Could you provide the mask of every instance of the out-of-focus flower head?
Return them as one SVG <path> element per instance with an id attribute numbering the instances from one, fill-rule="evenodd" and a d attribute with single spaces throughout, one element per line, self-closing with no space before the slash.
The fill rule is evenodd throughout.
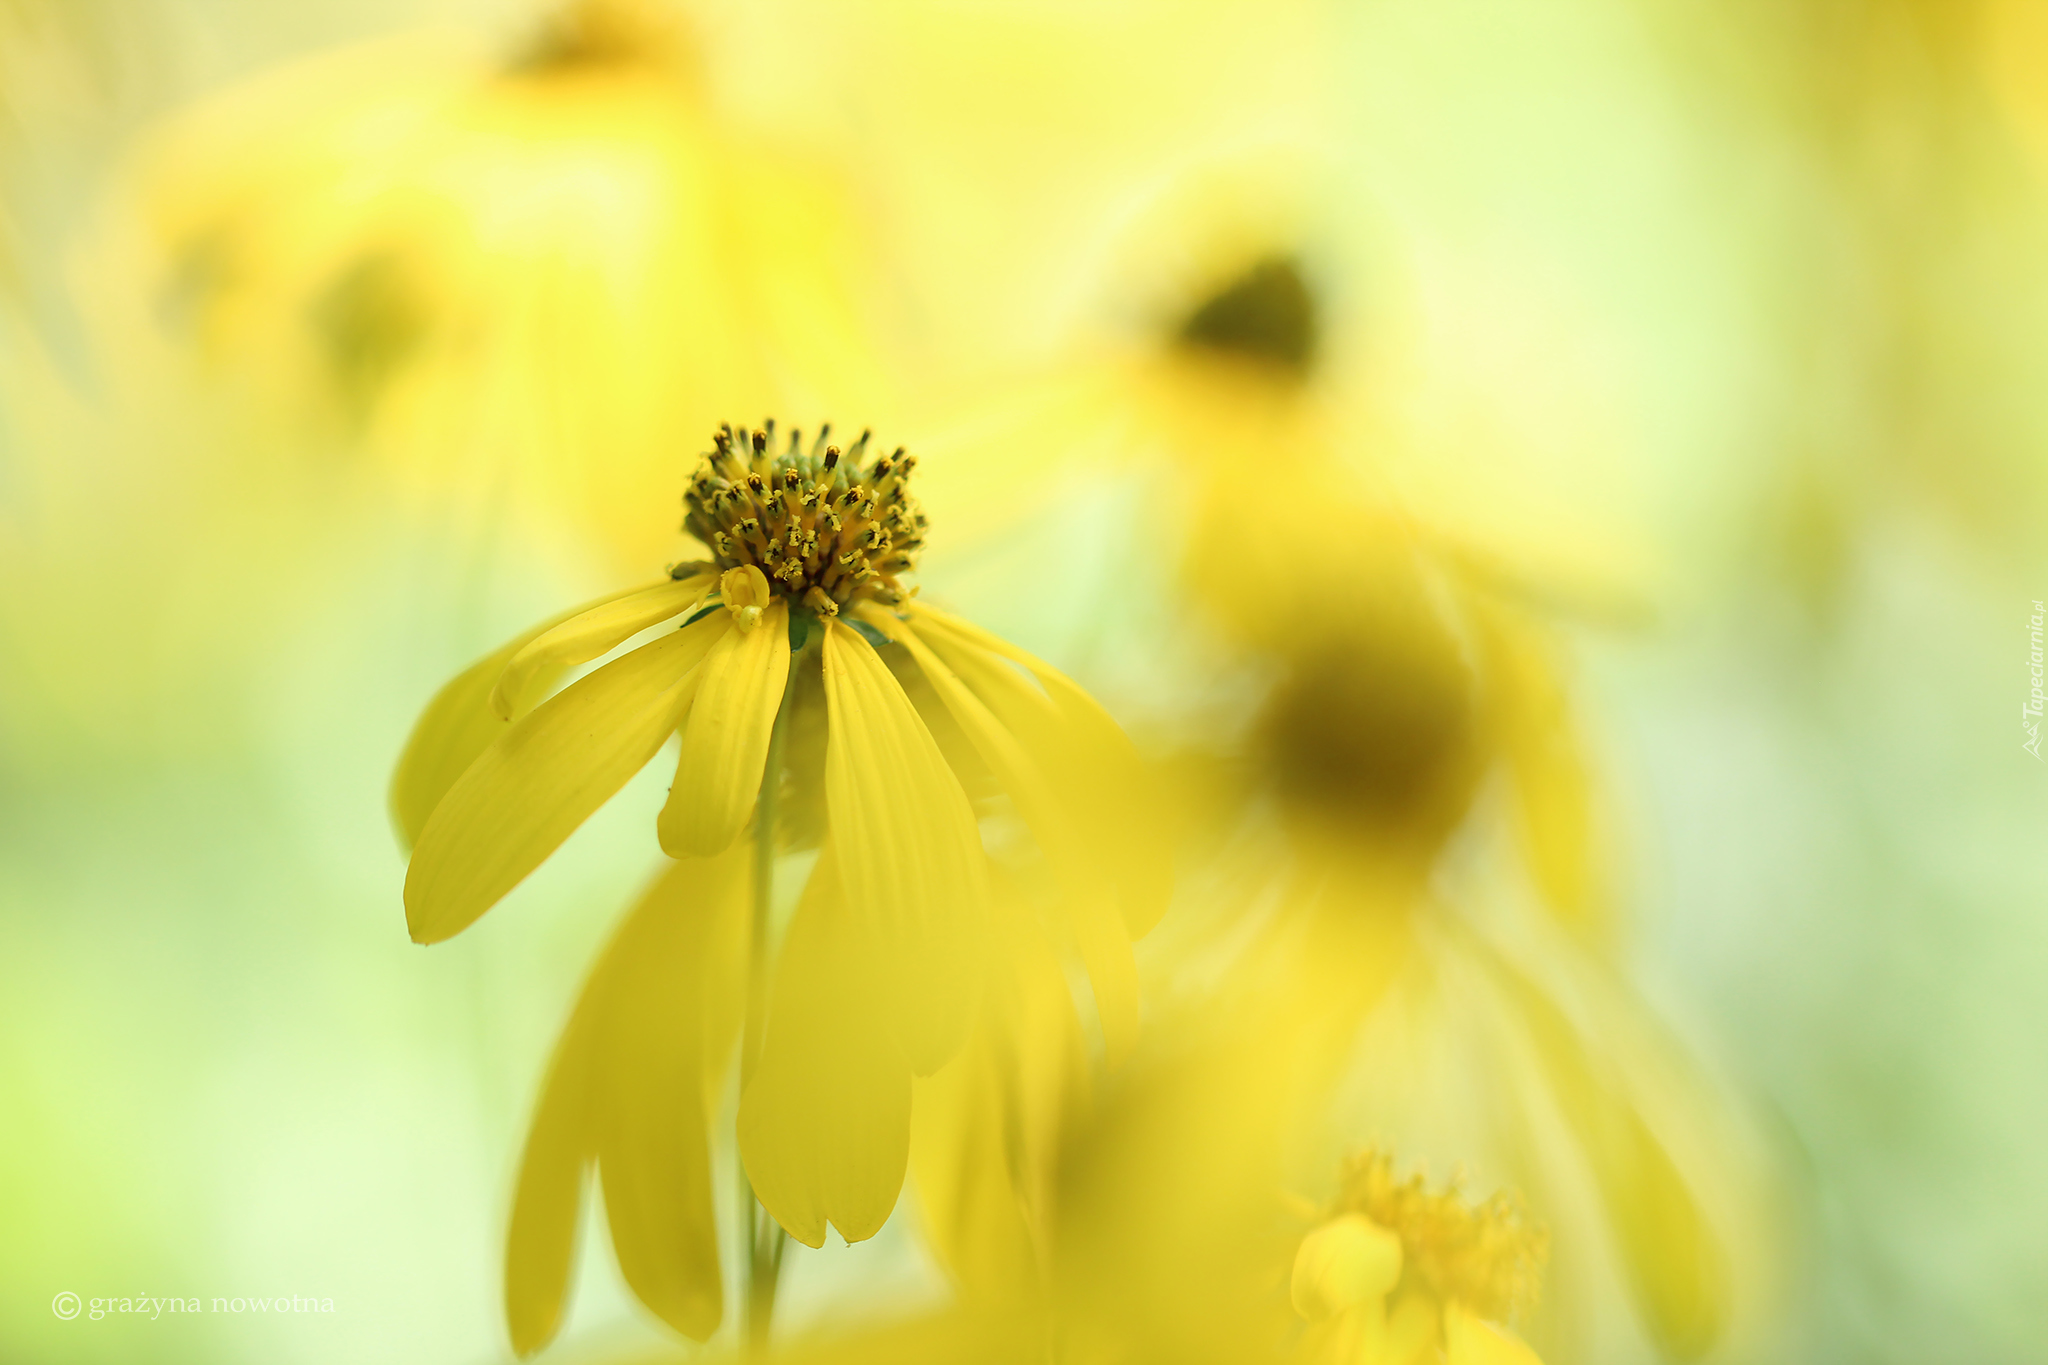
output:
<path id="1" fill-rule="evenodd" d="M 1517 1314 L 1534 1305 L 1548 1248 L 1547 1233 L 1529 1223 L 1517 1200 L 1504 1192 L 1475 1207 L 1452 1188 L 1432 1193 L 1419 1173 L 1397 1181 L 1391 1154 L 1371 1149 L 1347 1162 L 1342 1189 L 1323 1221 L 1303 1241 L 1293 1264 L 1289 1287 L 1295 1309 L 1314 1325 L 1303 1344 L 1301 1359 L 1321 1365 L 1407 1365 L 1407 1361 L 1443 1359 L 1451 1365 L 1536 1365 L 1536 1356 L 1504 1326 Z"/>
<path id="2" fill-rule="evenodd" d="M 1740 1121 L 1654 1025 L 1612 964 L 1613 929 L 1596 792 L 1553 627 L 1371 499 L 1345 496 L 1338 467 L 1276 461 L 1268 484 L 1295 493 L 1264 506 L 1309 506 L 1319 533 L 1296 538 L 1243 533 L 1194 552 L 1189 573 L 1214 585 L 1199 597 L 1269 675 L 1254 721 L 1217 754 L 1220 856 L 1211 862 L 1171 972 L 1263 997 L 1308 1057 L 1301 1124 L 1339 1144 L 1390 1131 L 1403 1146 L 1469 1154 L 1525 1189 L 1546 1224 L 1568 1231 L 1556 1297 L 1531 1324 L 1548 1352 L 1570 1355 L 1638 1330 L 1669 1352 L 1694 1355 L 1714 1344 L 1753 1297 L 1767 1256 Z M 1755 1252 L 1735 1276 L 1730 1246 Z"/>
<path id="3" fill-rule="evenodd" d="M 293 64 L 208 100 L 164 131 L 143 166 L 143 197 L 161 247 L 163 310 L 256 392 L 317 424 L 355 436 L 402 479 L 487 515 L 562 515 L 624 563 L 645 563 L 665 550 L 681 451 L 729 411 L 883 402 L 858 317 L 857 230 L 833 175 L 803 153 L 739 125 L 707 73 L 716 61 L 686 10 L 650 0 L 584 0 L 561 11 L 510 57 L 490 57 L 438 37 L 402 37 Z"/>
<path id="4" fill-rule="evenodd" d="M 1138 798 L 1135 753 L 1099 705 L 1055 668 L 918 599 L 900 580 L 914 565 L 928 525 L 908 487 L 914 457 L 870 452 L 866 433 L 846 448 L 767 427 L 720 430 L 687 487 L 688 524 L 712 557 L 673 565 L 668 578 L 543 622 L 453 680 L 429 706 L 398 765 L 392 805 L 412 852 L 404 899 L 413 938 L 431 944 L 461 931 L 523 879 L 679 731 L 678 774 L 656 826 L 662 850 L 682 861 L 634 912 L 588 984 L 537 1109 L 508 1256 L 508 1311 L 520 1351 L 545 1343 L 560 1321 L 582 1161 L 616 1162 L 648 1149 L 681 1154 L 644 1202 L 606 1185 L 616 1244 L 635 1292 L 677 1329 L 702 1339 L 718 1324 L 720 1300 L 698 1085 L 677 1069 L 714 1067 L 729 1036 L 708 1004 L 738 972 L 709 954 L 738 910 L 749 856 L 763 896 L 779 851 L 821 850 L 777 960 L 757 1054 L 743 1069 L 737 1140 L 760 1203 L 799 1241 L 821 1246 L 829 1222 L 852 1242 L 874 1235 L 891 1214 L 906 1171 L 914 1075 L 930 1075 L 957 1053 L 979 1013 L 990 971 L 988 870 L 975 801 L 1034 845 L 1055 892 L 1053 940 L 1086 967 L 1106 1050 L 1128 1053 L 1138 1024 L 1132 940 L 1155 922 L 1169 892 L 1160 850 L 1133 836 L 1121 814 Z M 707 1028 L 638 1041 L 636 1027 L 606 1021 L 700 1017 Z M 677 621 L 544 701 L 561 674 Z M 656 1082 L 665 1100 L 634 1098 Z M 674 956 L 675 974 L 649 968 Z"/>
<path id="5" fill-rule="evenodd" d="M 1731 1313 L 1726 1246 L 1746 1189 L 1710 1132 L 1717 1105 L 1676 1051 L 1648 1044 L 1647 1018 L 1606 964 L 1614 926 L 1599 800 L 1546 596 L 1579 597 L 1575 549 L 1534 528 L 1520 546 L 1481 546 L 1410 516 L 1375 475 L 1371 386 L 1357 382 L 1371 343 L 1367 316 L 1339 283 L 1362 269 L 1313 187 L 1315 156 L 1266 150 L 1181 174 L 1123 234 L 1131 244 L 1106 321 L 1037 397 L 1012 438 L 1067 454 L 1069 474 L 1138 467 L 1155 493 L 1133 550 L 1177 563 L 1170 612 L 1255 684 L 1249 724 L 1238 691 L 1197 713 L 1186 774 L 1211 773 L 1215 821 L 1201 829 L 1196 894 L 1155 960 L 1192 1000 L 1248 992 L 1292 1051 L 1296 1131 L 1349 1145 L 1374 1132 L 1364 1086 L 1432 1149 L 1469 1148 L 1532 1192 L 1546 1220 L 1573 1231 L 1559 1298 L 1535 1326 L 1564 1355 L 1634 1331 L 1675 1352 L 1699 1352 L 1723 1335 Z M 961 1082 L 982 1104 L 952 1111 L 925 1195 L 941 1253 L 974 1298 L 1005 1282 L 989 1266 L 1044 1263 L 1047 1216 L 1030 1169 L 986 1135 L 1028 1129 L 1021 1099 Z M 1444 1103 L 1463 1067 L 1498 1082 L 1475 1109 Z M 1440 883 L 1481 866 L 1482 905 L 1451 908 Z M 1564 1010 L 1583 977 L 1603 1004 L 1592 1015 Z M 1465 927 L 1507 906 L 1505 942 Z M 951 491 L 971 501 L 973 473 L 954 467 Z M 1483 1055 L 1438 1068 L 1434 1048 Z"/>
<path id="6" fill-rule="evenodd" d="M 1388 1365 L 1449 1359 L 1467 1365 L 1535 1359 L 1504 1325 L 1534 1301 L 1548 1239 L 1507 1195 L 1472 1206 L 1455 1189 L 1431 1192 L 1417 1179 L 1395 1180 L 1388 1157 L 1373 1153 L 1348 1163 L 1336 1197 L 1318 1206 L 1285 1195 L 1296 1135 L 1288 1092 L 1301 1079 L 1274 1019 L 1213 1013 L 1151 1034 L 1128 1066 L 1108 1075 L 1084 1104 L 1067 1111 L 1047 1152 L 1051 1172 L 1041 1213 L 1039 1259 L 1028 1282 L 965 1282 L 962 1300 L 938 1317 L 890 1333 L 902 1360 L 1056 1359 L 1082 1365 L 1113 1361 Z M 869 1344 L 848 1342 L 846 1359 L 861 1359 Z M 818 1359 L 840 1358 L 821 1344 Z"/>

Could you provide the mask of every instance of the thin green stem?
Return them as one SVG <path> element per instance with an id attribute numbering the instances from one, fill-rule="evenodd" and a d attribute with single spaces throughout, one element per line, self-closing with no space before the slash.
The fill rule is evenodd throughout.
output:
<path id="1" fill-rule="evenodd" d="M 740 1057 L 741 1091 L 750 1083 L 759 1060 L 766 1015 L 770 924 L 773 902 L 778 813 L 788 724 L 802 653 L 792 656 L 788 677 L 771 733 L 755 815 L 755 857 L 748 951 L 746 1006 Z M 737 1208 L 743 1234 L 743 1252 L 737 1271 L 741 1279 L 743 1355 L 754 1360 L 765 1359 L 786 1232 L 759 1204 L 734 1137 L 738 1191 Z"/>

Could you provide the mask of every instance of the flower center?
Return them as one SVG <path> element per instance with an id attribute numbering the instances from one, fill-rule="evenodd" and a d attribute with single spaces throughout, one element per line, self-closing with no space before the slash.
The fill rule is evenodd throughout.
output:
<path id="1" fill-rule="evenodd" d="M 1202 302 L 1182 323 L 1177 338 L 1184 344 L 1268 364 L 1298 378 L 1306 376 L 1314 364 L 1320 339 L 1317 303 L 1298 262 L 1292 256 L 1275 256 L 1260 261 Z"/>
<path id="2" fill-rule="evenodd" d="M 1335 1214 L 1361 1213 L 1401 1238 L 1405 1280 L 1411 1277 L 1441 1300 L 1456 1301 L 1483 1318 L 1501 1323 L 1535 1303 L 1548 1250 L 1548 1232 L 1531 1224 L 1515 1196 L 1498 1192 L 1481 1205 L 1467 1203 L 1454 1184 L 1438 1192 L 1430 1192 L 1421 1173 L 1397 1180 L 1391 1154 L 1372 1148 L 1348 1160 Z"/>
<path id="3" fill-rule="evenodd" d="M 710 548 L 721 571 L 753 565 L 766 577 L 771 591 L 822 616 L 834 616 L 856 598 L 894 605 L 905 595 L 898 577 L 914 568 L 929 522 L 906 486 L 916 460 L 901 449 L 867 462 L 867 431 L 846 451 L 827 443 L 830 427 L 822 426 L 806 451 L 799 430 L 792 429 L 778 454 L 773 420 L 751 433 L 723 425 L 714 437 L 714 448 L 702 457 L 684 496 L 686 530 Z"/>

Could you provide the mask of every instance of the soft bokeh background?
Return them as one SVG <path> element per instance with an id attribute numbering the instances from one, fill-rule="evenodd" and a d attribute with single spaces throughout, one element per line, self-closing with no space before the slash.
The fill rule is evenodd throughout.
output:
<path id="1" fill-rule="evenodd" d="M 2048 1126 L 2048 774 L 2022 749 L 2029 618 L 2048 589 L 2048 16 L 2029 0 L 1597 0 L 833 5 L 810 0 L 674 8 L 657 97 L 479 85 L 553 63 L 607 81 L 619 63 L 529 5 L 8 1 L 0 15 L 0 1187 L 0 1356 L 11 1361 L 480 1361 L 506 1358 L 496 1279 L 510 1177 L 541 1064 L 591 951 L 654 859 L 645 832 L 663 784 L 648 773 L 474 932 L 429 952 L 406 941 L 383 786 L 411 718 L 442 678 L 529 621 L 658 568 L 674 504 L 620 502 L 683 467 L 706 421 L 788 401 L 1008 464 L 1000 513 L 936 483 L 925 588 L 1078 674 L 1142 737 L 1173 724 L 1176 655 L 1145 605 L 1169 580 L 1129 549 L 1147 486 L 1111 453 L 1017 442 L 1078 369 L 1117 355 L 1216 232 L 1287 240 L 1324 291 L 1328 386 L 1375 476 L 1437 526 L 1529 568 L 1566 630 L 1577 698 L 1607 790 L 1632 965 L 1653 1001 L 1752 1109 L 1778 1162 L 1794 1241 L 1782 1315 L 1757 1360 L 2039 1359 Z M 788 1324 L 903 1313 L 945 1292 L 904 1217 L 874 1243 L 793 1256 Z M 625 1295 L 595 1235 L 559 1359 L 667 1340 Z M 334 1300 L 331 1315 L 55 1318 L 63 1290 L 90 1297 L 292 1295 Z M 733 363 L 600 400 L 625 366 L 707 334 Z M 435 268 L 390 296 L 360 271 L 425 236 Z M 682 267 L 638 298 L 635 283 L 690 238 L 721 297 L 706 304 Z M 193 243 L 307 241 L 308 220 L 332 236 L 305 263 Z M 725 216 L 643 200 L 678 165 Z M 631 473 L 563 481 L 616 448 Z M 785 203 L 831 230 L 789 234 Z"/>

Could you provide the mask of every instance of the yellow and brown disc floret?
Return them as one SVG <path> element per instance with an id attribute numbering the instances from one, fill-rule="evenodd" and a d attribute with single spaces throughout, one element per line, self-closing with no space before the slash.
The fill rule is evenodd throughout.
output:
<path id="1" fill-rule="evenodd" d="M 915 567 L 929 522 L 907 487 L 916 460 L 901 449 L 869 460 L 867 431 L 846 450 L 828 443 L 830 426 L 822 426 L 806 449 L 799 430 L 792 429 L 779 452 L 772 420 L 750 433 L 722 426 L 698 465 L 685 494 L 685 529 L 710 548 L 718 571 L 755 568 L 766 578 L 770 592 L 822 617 L 836 617 L 851 603 L 864 600 L 895 606 L 907 595 L 899 579 Z M 670 572 L 679 577 L 701 566 L 680 565 Z"/>

